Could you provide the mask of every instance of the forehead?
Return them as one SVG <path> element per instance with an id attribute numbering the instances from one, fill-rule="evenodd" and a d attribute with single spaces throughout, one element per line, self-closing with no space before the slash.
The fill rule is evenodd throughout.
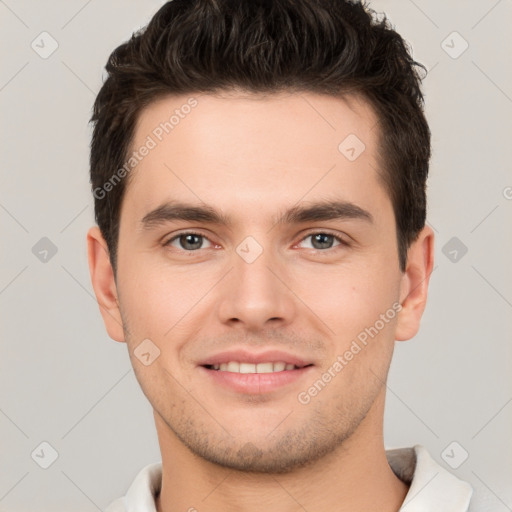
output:
<path id="1" fill-rule="evenodd" d="M 206 94 L 169 96 L 152 103 L 140 113 L 130 150 L 145 154 L 131 171 L 124 204 L 129 203 L 141 213 L 166 200 L 175 199 L 205 203 L 228 209 L 226 201 L 241 214 L 247 207 L 260 204 L 260 215 L 266 204 L 293 204 L 307 196 L 307 200 L 321 197 L 331 199 L 333 195 L 346 200 L 358 199 L 369 204 L 383 192 L 377 173 L 378 165 L 377 140 L 378 136 L 377 117 L 368 103 L 356 96 L 341 98 L 311 93 L 250 94 L 224 92 L 216 95 Z"/>

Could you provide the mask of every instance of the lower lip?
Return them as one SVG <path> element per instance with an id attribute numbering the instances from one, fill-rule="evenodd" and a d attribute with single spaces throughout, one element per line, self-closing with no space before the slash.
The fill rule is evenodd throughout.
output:
<path id="1" fill-rule="evenodd" d="M 239 393 L 252 394 L 262 394 L 271 392 L 295 382 L 301 378 L 313 368 L 312 366 L 291 370 L 284 370 L 279 372 L 267 373 L 251 373 L 245 374 L 225 371 L 213 370 L 200 366 L 199 368 L 209 376 L 216 384 L 235 391 Z"/>

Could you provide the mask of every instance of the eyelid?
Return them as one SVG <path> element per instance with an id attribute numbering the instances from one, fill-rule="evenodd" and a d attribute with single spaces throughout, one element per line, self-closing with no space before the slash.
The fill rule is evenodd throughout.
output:
<path id="1" fill-rule="evenodd" d="M 338 232 L 334 232 L 328 229 L 312 229 L 304 234 L 302 236 L 298 242 L 294 244 L 294 247 L 302 242 L 309 237 L 316 234 L 325 234 L 333 237 L 342 246 L 348 246 L 351 244 L 341 236 Z M 205 234 L 199 230 L 185 230 L 172 235 L 168 240 L 163 242 L 163 246 L 169 246 L 174 241 L 178 239 L 179 237 L 187 235 L 194 235 L 199 236 L 207 240 L 211 244 L 215 246 L 216 244 Z M 333 246 L 335 247 L 324 249 L 312 249 L 319 252 L 327 252 L 339 246 Z M 186 252 L 198 252 L 196 251 L 186 251 L 183 249 L 177 249 Z"/>
<path id="2" fill-rule="evenodd" d="M 210 244 L 215 245 L 213 241 L 205 234 L 199 231 L 193 230 L 185 230 L 172 235 L 169 239 L 163 241 L 162 244 L 164 247 L 169 246 L 172 242 L 176 240 L 182 236 L 190 235 L 194 235 L 199 236 L 207 240 Z M 187 252 L 197 252 L 195 251 L 186 251 L 182 249 L 178 249 Z"/>
<path id="3" fill-rule="evenodd" d="M 343 238 L 339 232 L 334 232 L 328 229 L 320 229 L 316 228 L 318 229 L 313 229 L 304 234 L 296 245 L 302 242 L 309 237 L 316 234 L 323 234 L 331 236 L 337 241 L 338 241 L 341 246 L 349 246 L 350 242 Z M 319 249 L 312 249 L 320 252 L 327 252 L 336 248 L 334 247 L 323 250 Z"/>

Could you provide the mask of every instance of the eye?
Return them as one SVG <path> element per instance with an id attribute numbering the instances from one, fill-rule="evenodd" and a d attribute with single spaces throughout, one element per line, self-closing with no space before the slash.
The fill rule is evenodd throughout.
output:
<path id="1" fill-rule="evenodd" d="M 300 243 L 302 243 L 310 238 L 311 240 L 310 246 L 306 248 L 311 248 L 317 250 L 321 250 L 330 249 L 339 245 L 349 245 L 343 240 L 337 236 L 329 233 L 323 232 L 318 232 L 316 233 L 312 233 L 303 238 Z"/>
<path id="2" fill-rule="evenodd" d="M 205 240 L 211 247 L 211 243 L 204 235 L 196 233 L 190 232 L 186 232 L 177 235 L 167 241 L 164 245 L 167 246 L 171 246 L 191 252 L 202 248 Z M 179 244 L 178 246 L 175 244 Z"/>

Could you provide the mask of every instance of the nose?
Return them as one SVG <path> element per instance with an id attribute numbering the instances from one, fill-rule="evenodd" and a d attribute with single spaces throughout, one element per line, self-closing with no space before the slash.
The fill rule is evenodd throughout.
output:
<path id="1" fill-rule="evenodd" d="M 236 252 L 233 256 L 233 267 L 226 277 L 222 287 L 218 310 L 221 322 L 226 324 L 243 326 L 247 331 L 256 331 L 271 327 L 284 327 L 292 322 L 296 313 L 296 303 L 294 295 L 290 287 L 290 278 L 287 274 L 285 266 L 271 250 L 264 250 L 253 262 L 245 259 Z"/>

